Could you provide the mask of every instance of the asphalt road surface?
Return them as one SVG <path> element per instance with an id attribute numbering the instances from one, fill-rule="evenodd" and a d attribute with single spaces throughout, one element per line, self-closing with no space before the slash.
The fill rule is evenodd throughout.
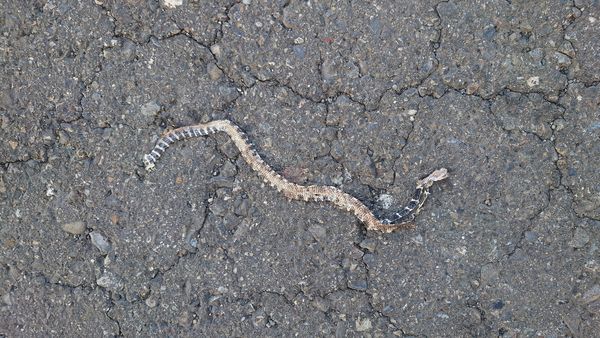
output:
<path id="1" fill-rule="evenodd" d="M 600 316 L 600 2 L 596 0 L 554 1 L 307 1 L 101 0 L 89 1 L 1 0 L 0 65 L 0 337 L 57 336 L 224 336 L 427 337 L 450 336 L 526 337 L 599 336 Z M 246 131 L 263 159 L 288 180 L 301 184 L 333 185 L 357 197 L 376 212 L 399 210 L 409 199 L 417 181 L 439 167 L 449 168 L 450 178 L 435 184 L 413 230 L 383 234 L 367 230 L 352 214 L 326 203 L 291 201 L 262 181 L 248 166 L 228 136 L 221 134 L 174 143 L 150 174 L 143 169 L 142 158 L 165 130 L 216 119 L 230 119 Z"/>

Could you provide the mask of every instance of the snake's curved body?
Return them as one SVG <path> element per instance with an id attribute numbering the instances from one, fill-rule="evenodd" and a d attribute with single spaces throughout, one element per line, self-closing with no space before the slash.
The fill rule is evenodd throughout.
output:
<path id="1" fill-rule="evenodd" d="M 247 163 L 269 184 L 290 199 L 309 201 L 327 201 L 343 209 L 353 212 L 361 222 L 365 224 L 367 229 L 388 232 L 400 229 L 409 229 L 414 227 L 412 222 L 420 210 L 429 194 L 429 189 L 434 182 L 445 179 L 447 175 L 447 170 L 443 168 L 437 170 L 425 178 L 417 182 L 417 186 L 412 198 L 403 209 L 387 218 L 380 220 L 361 202 L 356 198 L 333 186 L 318 186 L 314 185 L 304 186 L 290 182 L 272 169 L 269 165 L 265 163 L 249 141 L 247 136 L 239 127 L 229 120 L 216 120 L 204 124 L 200 124 L 178 128 L 165 133 L 158 141 L 150 153 L 144 156 L 143 161 L 147 171 L 152 171 L 157 161 L 169 146 L 175 142 L 187 138 L 204 136 L 218 132 L 225 132 L 232 140 Z"/>

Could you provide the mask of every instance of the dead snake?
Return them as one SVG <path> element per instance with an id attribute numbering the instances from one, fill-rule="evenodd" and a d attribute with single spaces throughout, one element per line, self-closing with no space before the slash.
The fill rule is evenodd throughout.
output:
<path id="1" fill-rule="evenodd" d="M 200 124 L 178 128 L 165 133 L 158 141 L 150 153 L 145 155 L 143 159 L 146 170 L 150 172 L 155 168 L 155 164 L 169 146 L 177 141 L 188 138 L 208 135 L 218 132 L 225 132 L 232 140 L 247 163 L 269 184 L 290 199 L 309 201 L 329 201 L 338 207 L 354 213 L 360 221 L 366 225 L 367 230 L 375 230 L 388 233 L 400 229 L 410 229 L 414 228 L 413 220 L 420 210 L 429 194 L 429 189 L 434 182 L 442 180 L 448 177 L 448 171 L 444 168 L 436 170 L 424 179 L 418 180 L 414 194 L 406 206 L 388 218 L 378 219 L 364 204 L 354 197 L 333 186 L 318 186 L 314 185 L 304 186 L 290 182 L 272 169 L 259 155 L 245 133 L 239 127 L 229 120 L 216 120 L 204 124 Z"/>

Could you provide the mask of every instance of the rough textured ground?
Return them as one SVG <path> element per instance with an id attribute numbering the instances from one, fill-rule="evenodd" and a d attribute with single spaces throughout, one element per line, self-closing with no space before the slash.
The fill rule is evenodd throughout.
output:
<path id="1" fill-rule="evenodd" d="M 600 324 L 600 2 L 592 0 L 530 2 L 526 1 L 285 1 L 103 0 L 89 1 L 1 0 L 0 193 L 0 336 L 501 336 L 592 337 Z M 379 209 L 392 199 L 392 209 L 407 200 L 417 179 L 440 167 L 448 167 L 452 177 L 433 188 L 433 193 L 416 223 L 416 230 L 390 234 L 368 233 L 352 215 L 324 204 L 289 201 L 263 183 L 244 162 L 225 135 L 187 141 L 172 147 L 153 174 L 144 172 L 141 159 L 164 129 L 219 118 L 230 118 L 247 131 L 266 161 L 293 182 L 335 185 Z"/>

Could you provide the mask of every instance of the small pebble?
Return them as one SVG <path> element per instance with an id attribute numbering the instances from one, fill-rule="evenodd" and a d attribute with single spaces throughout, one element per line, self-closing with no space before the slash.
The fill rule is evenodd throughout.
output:
<path id="1" fill-rule="evenodd" d="M 589 304 L 596 301 L 600 301 L 600 285 L 597 284 L 593 286 L 582 295 L 581 301 L 585 304 Z"/>
<path id="2" fill-rule="evenodd" d="M 249 212 L 249 207 L 250 207 L 248 199 L 243 198 L 239 198 L 235 200 L 234 213 L 239 216 L 248 216 Z"/>
<path id="3" fill-rule="evenodd" d="M 217 58 L 219 58 L 221 55 L 222 50 L 221 49 L 220 45 L 216 44 L 215 44 L 211 46 L 210 49 L 212 53 Z"/>
<path id="4" fill-rule="evenodd" d="M 495 25 L 491 24 L 484 27 L 483 35 L 485 39 L 489 40 L 493 39 L 497 32 Z"/>
<path id="5" fill-rule="evenodd" d="M 442 312 L 440 312 L 436 314 L 437 317 L 443 319 L 448 319 L 449 317 L 446 313 Z"/>
<path id="6" fill-rule="evenodd" d="M 558 51 L 561 53 L 566 55 L 571 58 L 574 58 L 576 55 L 575 51 L 572 45 L 569 41 L 564 41 L 564 43 L 559 47 Z"/>
<path id="7" fill-rule="evenodd" d="M 352 264 L 352 260 L 350 258 L 346 257 L 345 256 L 342 260 L 341 265 L 343 269 L 348 270 L 351 268 Z"/>
<path id="8" fill-rule="evenodd" d="M 157 306 L 158 302 L 156 298 L 156 297 L 151 296 L 145 300 L 145 303 L 148 307 L 153 308 Z"/>
<path id="9" fill-rule="evenodd" d="M 188 311 L 184 311 L 179 317 L 177 321 L 180 326 L 185 326 L 189 325 L 190 321 L 190 314 Z"/>
<path id="10" fill-rule="evenodd" d="M 85 231 L 86 227 L 83 221 L 76 221 L 72 222 L 63 224 L 62 229 L 66 232 L 76 235 L 82 234 Z"/>
<path id="11" fill-rule="evenodd" d="M 104 254 L 105 254 L 111 251 L 111 246 L 110 244 L 104 236 L 98 232 L 94 231 L 89 234 L 92 244 L 99 250 Z"/>
<path id="12" fill-rule="evenodd" d="M 153 116 L 155 115 L 160 111 L 161 107 L 156 102 L 152 101 L 145 103 L 141 108 L 141 114 L 147 116 Z"/>
<path id="13" fill-rule="evenodd" d="M 419 234 L 417 234 L 417 235 L 411 238 L 411 241 L 416 244 L 418 245 L 422 245 L 424 244 L 424 240 L 422 236 Z"/>
<path id="14" fill-rule="evenodd" d="M 314 225 L 309 226 L 308 231 L 312 234 L 315 239 L 316 240 L 320 241 L 325 239 L 326 237 L 326 229 L 323 227 L 317 224 L 312 224 Z"/>
<path id="15" fill-rule="evenodd" d="M 386 305 L 382 310 L 382 314 L 385 316 L 389 316 L 393 314 L 394 310 L 395 310 L 393 306 L 389 305 Z"/>
<path id="16" fill-rule="evenodd" d="M 502 300 L 498 300 L 492 304 L 492 308 L 498 310 L 503 308 L 505 304 L 504 303 Z"/>
<path id="17" fill-rule="evenodd" d="M 572 239 L 569 243 L 572 247 L 577 248 L 581 248 L 585 246 L 589 241 L 589 236 L 586 231 L 582 228 L 578 227 L 575 231 Z"/>
<path id="18" fill-rule="evenodd" d="M 542 59 L 543 61 L 544 54 L 543 50 L 540 48 L 535 48 L 528 53 L 536 63 L 541 63 Z"/>
<path id="19" fill-rule="evenodd" d="M 481 322 L 481 314 L 477 309 L 469 307 L 467 311 L 467 320 L 471 323 L 476 324 Z"/>
<path id="20" fill-rule="evenodd" d="M 219 172 L 221 176 L 226 177 L 232 177 L 236 175 L 237 174 L 237 170 L 236 165 L 228 161 L 226 161 L 220 169 Z"/>
<path id="21" fill-rule="evenodd" d="M 483 266 L 482 265 L 480 273 L 481 277 L 481 282 L 484 284 L 491 285 L 496 282 L 499 276 L 499 272 L 498 270 L 494 265 L 490 264 L 487 264 Z"/>
<path id="22" fill-rule="evenodd" d="M 13 304 L 12 300 L 10 296 L 11 295 L 7 293 L 1 297 L 2 301 L 2 303 L 9 306 Z"/>
<path id="23" fill-rule="evenodd" d="M 321 74 L 324 80 L 330 80 L 334 79 L 337 75 L 337 72 L 335 66 L 335 62 L 332 60 L 326 60 L 322 63 L 321 68 Z"/>
<path id="24" fill-rule="evenodd" d="M 534 76 L 527 79 L 527 85 L 530 87 L 538 86 L 540 82 L 540 78 L 538 76 Z"/>
<path id="25" fill-rule="evenodd" d="M 215 63 L 208 63 L 207 66 L 207 72 L 209 76 L 210 79 L 214 81 L 218 80 L 222 75 L 222 73 L 221 69 L 219 69 Z"/>
<path id="26" fill-rule="evenodd" d="M 553 130 L 558 131 L 564 129 L 565 125 L 565 120 L 560 118 L 554 121 L 553 122 L 551 126 Z"/>
<path id="27" fill-rule="evenodd" d="M 351 289 L 359 291 L 366 291 L 368 287 L 368 284 L 366 280 L 361 279 L 359 280 L 348 281 L 348 287 Z"/>
<path id="28" fill-rule="evenodd" d="M 58 133 L 58 143 L 62 144 L 63 145 L 69 144 L 69 139 L 70 139 L 69 135 L 66 131 L 62 130 L 59 130 Z"/>
<path id="29" fill-rule="evenodd" d="M 352 62 L 348 62 L 347 65 L 348 70 L 346 75 L 347 75 L 348 78 L 355 79 L 359 77 L 360 76 L 360 72 L 359 68 L 356 64 Z"/>
<path id="30" fill-rule="evenodd" d="M 255 311 L 252 316 L 252 320 L 251 321 L 254 327 L 259 328 L 265 326 L 267 317 L 264 310 L 262 308 Z"/>
<path id="31" fill-rule="evenodd" d="M 299 46 L 297 45 L 292 48 L 294 52 L 294 53 L 299 59 L 303 59 L 305 57 L 306 51 L 304 47 L 303 46 Z"/>
<path id="32" fill-rule="evenodd" d="M 229 208 L 226 207 L 224 202 L 220 200 L 218 200 L 213 203 L 209 205 L 209 209 L 214 215 L 219 216 L 223 216 L 227 213 L 227 209 Z"/>
<path id="33" fill-rule="evenodd" d="M 121 289 L 123 285 L 120 279 L 112 273 L 108 272 L 106 272 L 99 278 L 98 278 L 96 282 L 98 286 L 114 291 Z"/>
<path id="34" fill-rule="evenodd" d="M 466 91 L 468 95 L 472 95 L 474 93 L 478 91 L 481 86 L 479 83 L 475 82 L 468 84 L 466 90 Z"/>
<path id="35" fill-rule="evenodd" d="M 162 6 L 165 8 L 175 8 L 182 5 L 183 4 L 183 0 L 162 0 Z"/>
<path id="36" fill-rule="evenodd" d="M 215 303 L 216 302 L 223 297 L 221 296 L 223 295 L 215 295 L 211 296 L 208 300 L 208 303 L 211 304 Z"/>
<path id="37" fill-rule="evenodd" d="M 370 330 L 372 328 L 372 324 L 369 318 L 361 319 L 360 317 L 356 320 L 355 324 L 355 328 L 357 332 L 362 332 Z"/>
<path id="38" fill-rule="evenodd" d="M 566 55 L 562 53 L 558 52 L 555 52 L 554 54 L 554 58 L 556 59 L 559 66 L 559 67 L 564 68 L 568 67 L 571 63 L 571 59 Z"/>
<path id="39" fill-rule="evenodd" d="M 536 232 L 530 231 L 526 231 L 525 234 L 525 239 L 529 242 L 533 242 L 537 240 L 538 238 L 538 234 Z"/>
<path id="40" fill-rule="evenodd" d="M 330 306 L 329 301 L 325 299 L 318 296 L 315 296 L 315 298 L 312 302 L 312 305 L 317 309 L 323 312 L 327 312 L 329 310 Z"/>
<path id="41" fill-rule="evenodd" d="M 368 253 L 364 255 L 362 259 L 363 259 L 363 261 L 369 268 L 373 266 L 376 261 L 375 256 L 375 255 Z"/>
<path id="42" fill-rule="evenodd" d="M 367 238 L 360 242 L 359 245 L 362 248 L 367 250 L 371 252 L 374 252 L 377 246 L 378 242 L 376 239 L 371 238 Z"/>

